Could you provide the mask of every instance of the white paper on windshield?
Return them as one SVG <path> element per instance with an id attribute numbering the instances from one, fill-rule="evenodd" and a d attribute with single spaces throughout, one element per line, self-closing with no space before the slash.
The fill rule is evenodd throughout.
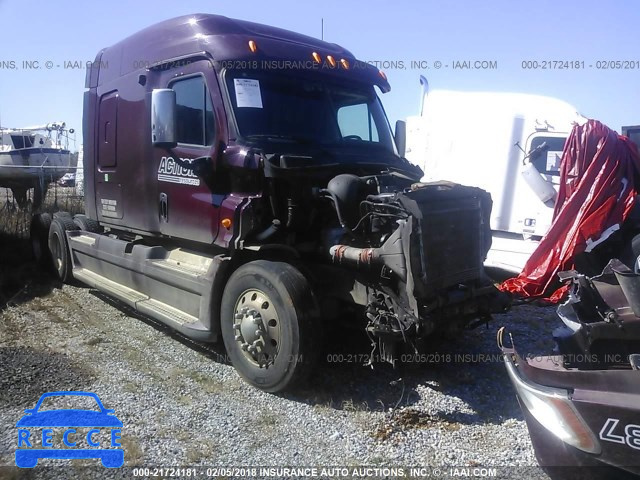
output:
<path id="1" fill-rule="evenodd" d="M 546 170 L 550 172 L 551 171 L 559 171 L 561 162 L 562 152 L 560 151 L 548 151 L 547 153 Z"/>
<path id="2" fill-rule="evenodd" d="M 252 79 L 243 79 L 235 78 L 234 83 L 237 107 L 240 108 L 263 108 L 259 81 Z"/>

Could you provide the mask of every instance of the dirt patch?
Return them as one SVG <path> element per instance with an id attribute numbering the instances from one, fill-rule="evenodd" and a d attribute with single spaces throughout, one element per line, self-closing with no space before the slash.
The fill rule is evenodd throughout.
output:
<path id="1" fill-rule="evenodd" d="M 377 440 L 382 441 L 387 440 L 398 432 L 413 429 L 438 428 L 448 431 L 455 431 L 460 430 L 461 426 L 458 422 L 451 421 L 436 415 L 431 415 L 412 408 L 408 408 L 394 413 L 388 418 L 374 431 L 372 436 Z"/>

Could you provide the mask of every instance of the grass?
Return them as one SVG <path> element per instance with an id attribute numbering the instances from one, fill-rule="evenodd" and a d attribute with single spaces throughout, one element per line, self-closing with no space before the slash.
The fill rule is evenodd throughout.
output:
<path id="1" fill-rule="evenodd" d="M 130 466 L 136 466 L 141 464 L 143 460 L 143 451 L 139 443 L 137 438 L 127 435 L 123 434 L 121 437 L 120 442 L 124 451 L 125 461 L 125 465 Z"/>
<path id="2" fill-rule="evenodd" d="M 106 343 L 110 341 L 106 338 L 98 336 L 89 339 L 84 342 L 88 346 L 93 346 L 98 345 L 102 343 Z"/>
<path id="3" fill-rule="evenodd" d="M 126 381 L 122 386 L 123 391 L 124 391 L 128 393 L 137 393 L 140 391 L 140 387 L 137 383 L 129 381 Z"/>
<path id="4" fill-rule="evenodd" d="M 186 463 L 188 465 L 193 465 L 203 463 L 210 463 L 214 460 L 217 443 L 210 439 L 206 438 L 201 440 L 197 446 L 189 447 L 185 453 Z"/>
<path id="5" fill-rule="evenodd" d="M 29 228 L 32 216 L 35 211 L 31 208 L 31 204 L 24 208 L 20 208 L 15 201 L 11 190 L 7 188 L 0 188 L 0 232 L 18 238 L 29 238 Z M 80 213 L 84 213 L 84 198 L 76 194 L 74 189 L 70 188 L 60 187 L 55 184 L 51 184 L 45 200 L 37 212 L 44 212 L 53 213 L 59 211 L 66 211 L 73 215 Z"/>
<path id="6" fill-rule="evenodd" d="M 266 412 L 262 411 L 264 412 L 259 413 L 256 423 L 263 426 L 271 428 L 275 427 L 279 422 L 278 416 L 270 412 Z"/>
<path id="7" fill-rule="evenodd" d="M 412 429 L 439 428 L 448 431 L 457 431 L 461 428 L 460 424 L 440 417 L 431 415 L 413 408 L 408 408 L 396 412 L 389 418 L 376 428 L 372 435 L 376 440 L 385 441 L 392 437 L 396 432 Z"/>
<path id="8" fill-rule="evenodd" d="M 19 208 L 13 197 L 11 190 L 7 188 L 0 188 L 0 310 L 6 306 L 20 303 L 26 298 L 45 295 L 51 289 L 52 279 L 43 274 L 33 260 L 29 238 L 29 230 L 33 211 L 30 204 L 25 208 Z M 59 211 L 66 211 L 72 214 L 84 213 L 84 198 L 74 194 L 73 189 L 58 187 L 53 183 L 43 204 L 37 211 L 52 213 Z"/>
<path id="9" fill-rule="evenodd" d="M 343 401 L 341 405 L 343 410 L 349 412 L 366 412 L 371 411 L 369 404 L 365 401 L 359 403 L 354 401 L 353 399 L 349 399 Z"/>

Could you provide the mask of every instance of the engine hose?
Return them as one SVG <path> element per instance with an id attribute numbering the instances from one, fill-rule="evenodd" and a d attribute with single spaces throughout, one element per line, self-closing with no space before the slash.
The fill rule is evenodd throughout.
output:
<path id="1" fill-rule="evenodd" d="M 280 228 L 281 224 L 278 219 L 273 219 L 272 224 L 263 231 L 256 235 L 255 239 L 261 242 L 266 240 L 275 234 Z"/>
<path id="2" fill-rule="evenodd" d="M 341 226 L 342 227 L 350 231 L 352 231 L 346 224 L 341 214 L 339 203 L 337 197 L 333 193 L 328 190 L 324 189 L 323 188 L 320 192 L 320 193 L 327 194 L 332 200 L 335 206 L 336 213 L 338 218 L 338 220 Z"/>
<path id="3" fill-rule="evenodd" d="M 297 208 L 297 206 L 290 197 L 287 200 L 287 219 L 286 226 L 287 228 L 291 228 L 294 224 L 295 218 L 295 212 Z"/>

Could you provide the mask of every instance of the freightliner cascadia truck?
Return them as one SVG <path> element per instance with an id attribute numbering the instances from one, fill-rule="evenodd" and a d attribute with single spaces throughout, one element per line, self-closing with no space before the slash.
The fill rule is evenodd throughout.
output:
<path id="1" fill-rule="evenodd" d="M 221 337 L 234 367 L 247 382 L 266 391 L 280 391 L 306 378 L 325 341 L 340 334 L 345 322 L 360 325 L 372 341 L 375 359 L 394 362 L 402 351 L 413 351 L 418 340 L 434 332 L 457 330 L 486 322 L 492 313 L 504 310 L 507 303 L 484 274 L 483 263 L 491 242 L 489 223 L 491 198 L 484 190 L 447 183 L 421 184 L 422 171 L 403 158 L 404 123 L 397 123 L 395 139 L 374 86 L 384 93 L 390 90 L 385 74 L 339 46 L 285 30 L 214 15 L 198 14 L 169 20 L 147 28 L 98 53 L 92 68 L 87 71 L 84 99 L 84 165 L 86 215 L 34 216 L 31 235 L 36 255 L 51 262 L 61 281 L 81 281 L 198 341 L 213 342 Z"/>

